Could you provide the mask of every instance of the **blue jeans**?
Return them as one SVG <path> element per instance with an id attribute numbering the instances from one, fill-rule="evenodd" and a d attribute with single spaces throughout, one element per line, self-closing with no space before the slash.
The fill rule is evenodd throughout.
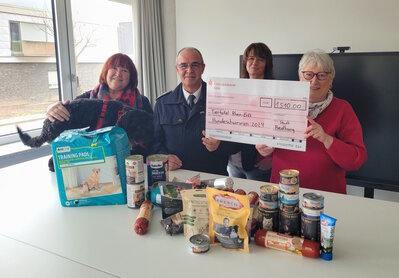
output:
<path id="1" fill-rule="evenodd" d="M 251 180 L 264 181 L 269 182 L 271 173 L 270 169 L 266 171 L 261 170 L 258 168 L 254 167 L 252 170 L 246 171 L 242 168 L 234 165 L 229 162 L 227 168 L 230 177 L 232 177 L 243 178 Z"/>

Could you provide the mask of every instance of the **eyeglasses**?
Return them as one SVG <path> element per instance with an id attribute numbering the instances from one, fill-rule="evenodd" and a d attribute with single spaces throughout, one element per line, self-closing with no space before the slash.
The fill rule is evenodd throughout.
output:
<path id="1" fill-rule="evenodd" d="M 194 62 L 190 64 L 186 63 L 180 63 L 178 66 L 179 69 L 182 70 L 187 70 L 190 66 L 191 68 L 191 69 L 195 70 L 199 69 L 202 65 L 202 63 L 198 62 Z"/>
<path id="2" fill-rule="evenodd" d="M 302 71 L 302 72 L 304 79 L 308 80 L 308 81 L 312 80 L 315 75 L 319 81 L 322 81 L 326 79 L 330 73 L 331 72 L 323 72 L 315 73 L 311 71 Z"/>

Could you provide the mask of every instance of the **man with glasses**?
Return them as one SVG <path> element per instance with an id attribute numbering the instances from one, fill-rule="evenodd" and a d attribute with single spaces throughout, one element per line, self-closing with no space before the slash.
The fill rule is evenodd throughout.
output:
<path id="1" fill-rule="evenodd" d="M 197 49 L 190 47 L 179 50 L 176 61 L 176 70 L 180 78 L 181 82 L 175 89 L 158 97 L 155 107 L 154 118 L 155 135 L 153 147 L 153 153 L 163 153 L 168 154 L 169 166 L 169 170 L 175 170 L 181 168 L 203 172 L 227 175 L 226 169 L 229 155 L 236 152 L 238 147 L 235 143 L 222 142 L 213 138 L 205 138 L 206 93 L 206 83 L 202 81 L 202 76 L 205 66 L 201 53 Z"/>

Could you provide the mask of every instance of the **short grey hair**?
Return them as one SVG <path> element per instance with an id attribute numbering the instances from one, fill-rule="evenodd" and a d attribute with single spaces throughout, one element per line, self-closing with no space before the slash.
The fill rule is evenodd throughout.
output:
<path id="1" fill-rule="evenodd" d="M 331 78 L 334 79 L 335 75 L 335 70 L 333 61 L 329 55 L 323 50 L 319 49 L 315 49 L 305 53 L 302 57 L 299 63 L 298 72 L 299 77 L 300 77 L 304 68 L 309 64 L 313 66 L 317 66 L 325 71 L 330 73 Z"/>
<path id="2" fill-rule="evenodd" d="M 202 64 L 204 64 L 204 61 L 201 53 L 197 48 L 191 47 L 186 47 L 182 48 L 182 49 L 178 51 L 176 58 L 176 64 L 177 66 L 177 61 L 178 57 L 180 54 L 182 52 L 186 50 L 189 50 L 197 52 L 199 54 L 201 61 Z"/>

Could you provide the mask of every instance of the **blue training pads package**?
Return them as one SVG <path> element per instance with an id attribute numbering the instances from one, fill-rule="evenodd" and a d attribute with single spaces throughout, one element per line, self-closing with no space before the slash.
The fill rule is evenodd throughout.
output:
<path id="1" fill-rule="evenodd" d="M 101 129 L 89 132 L 84 129 L 67 130 L 60 134 L 51 144 L 58 187 L 61 204 L 66 207 L 121 204 L 126 204 L 126 183 L 125 158 L 130 155 L 130 150 L 128 138 L 126 133 L 122 128 L 116 127 L 106 127 Z"/>

